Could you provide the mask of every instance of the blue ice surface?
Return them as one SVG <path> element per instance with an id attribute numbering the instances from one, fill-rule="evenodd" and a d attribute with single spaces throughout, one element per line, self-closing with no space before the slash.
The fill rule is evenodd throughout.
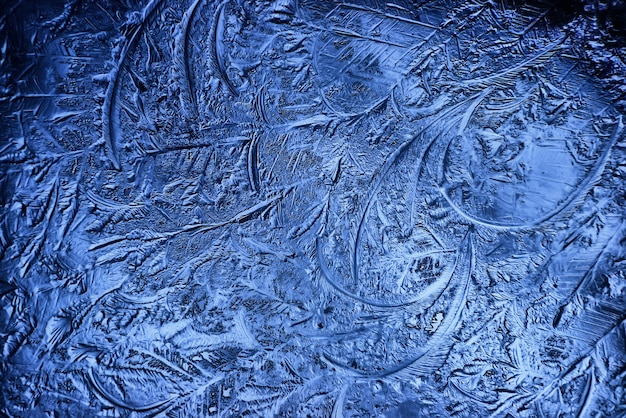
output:
<path id="1" fill-rule="evenodd" d="M 0 98 L 2 210 L 0 225 L 0 416 L 315 416 L 457 417 L 624 416 L 624 323 L 626 278 L 624 274 L 624 140 L 621 99 L 624 77 L 617 19 L 597 7 L 527 2 L 347 2 L 278 0 L 271 2 L 154 0 L 143 2 L 13 2 L 5 12 L 0 30 L 2 91 Z"/>

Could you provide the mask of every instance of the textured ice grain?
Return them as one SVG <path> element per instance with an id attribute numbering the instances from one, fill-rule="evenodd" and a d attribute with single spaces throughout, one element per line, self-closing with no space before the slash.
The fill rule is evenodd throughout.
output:
<path id="1" fill-rule="evenodd" d="M 619 2 L 426 1 L 420 2 L 275 0 L 27 1 L 10 0 L 0 10 L 0 416 L 223 417 L 617 417 L 626 416 L 626 251 L 625 32 L 626 12 Z"/>

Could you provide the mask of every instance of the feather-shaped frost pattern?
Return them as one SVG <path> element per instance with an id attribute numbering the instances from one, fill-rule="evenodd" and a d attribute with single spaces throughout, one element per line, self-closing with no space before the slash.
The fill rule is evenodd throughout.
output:
<path id="1" fill-rule="evenodd" d="M 624 415 L 623 384 L 626 367 L 626 231 L 623 213 L 626 179 L 624 128 L 626 73 L 622 6 L 615 2 L 408 0 L 319 1 L 309 0 L 164 0 L 101 2 L 14 0 L 5 5 L 0 23 L 0 416 L 233 417 L 374 417 L 611 417 Z"/>

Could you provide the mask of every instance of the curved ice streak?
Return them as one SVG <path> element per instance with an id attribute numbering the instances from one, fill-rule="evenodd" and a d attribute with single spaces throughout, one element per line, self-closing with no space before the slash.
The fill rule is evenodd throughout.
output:
<path id="1" fill-rule="evenodd" d="M 502 79 L 513 76 L 536 64 L 537 60 L 540 64 L 549 59 L 556 53 L 567 38 L 567 35 L 559 38 L 540 51 L 534 56 L 512 67 L 507 68 L 494 75 L 482 78 L 462 81 L 463 84 L 468 86 L 475 85 L 479 85 L 486 86 L 495 84 Z"/>
<path id="2" fill-rule="evenodd" d="M 224 0 L 219 4 L 215 13 L 214 18 L 209 35 L 209 54 L 210 64 L 214 73 L 227 88 L 229 92 L 232 96 L 236 96 L 237 92 L 234 86 L 228 76 L 225 69 L 223 59 L 224 54 L 223 47 L 224 15 L 224 11 L 226 4 L 231 0 Z"/>
<path id="3" fill-rule="evenodd" d="M 199 5 L 206 0 L 195 0 L 184 14 L 177 28 L 179 32 L 175 38 L 174 47 L 174 69 L 179 72 L 179 81 L 181 90 L 180 95 L 181 110 L 186 118 L 194 119 L 197 115 L 197 109 L 194 97 L 194 91 L 192 83 L 188 51 L 188 41 L 192 22 Z"/>
<path id="4" fill-rule="evenodd" d="M 598 234 L 595 244 L 604 242 L 599 249 L 593 249 L 595 245 L 587 249 L 588 254 L 592 254 L 596 253 L 591 264 L 587 269 L 584 275 L 580 279 L 572 291 L 563 299 L 559 299 L 560 305 L 553 320 L 553 328 L 558 327 L 567 306 L 578 298 L 582 298 L 581 294 L 583 289 L 588 288 L 597 276 L 597 270 L 601 261 L 607 257 L 607 253 L 615 248 L 615 243 L 623 236 L 625 221 L 623 220 L 613 219 L 614 224 L 608 223 Z"/>
<path id="5" fill-rule="evenodd" d="M 386 303 L 371 299 L 364 298 L 349 291 L 339 285 L 335 279 L 335 275 L 326 262 L 323 253 L 320 236 L 316 240 L 317 257 L 320 265 L 322 276 L 331 287 L 343 295 L 361 303 L 375 307 L 386 309 L 401 308 L 420 303 L 427 305 L 424 309 L 429 308 L 443 293 L 450 282 L 455 270 L 457 261 L 459 257 L 458 250 L 455 260 L 455 265 L 444 274 L 440 275 L 436 280 L 419 293 L 419 295 L 410 300 L 394 303 Z M 451 251 L 453 250 L 435 250 L 424 252 L 419 255 L 423 258 L 433 255 Z"/>
<path id="6" fill-rule="evenodd" d="M 358 283 L 359 247 L 366 216 L 385 177 L 391 168 L 404 152 L 408 150 L 418 138 L 425 134 L 427 130 L 445 117 L 449 116 L 468 103 L 481 97 L 484 92 L 466 99 L 437 115 L 411 138 L 400 145 L 389 155 L 380 170 L 377 174 L 368 190 L 364 207 L 359 217 L 357 229 L 353 247 L 351 250 L 352 259 L 351 264 L 352 276 L 355 283 Z M 417 166 L 415 171 L 419 177 L 424 159 L 433 145 L 442 133 L 438 133 L 427 143 L 417 159 Z M 458 114 L 451 117 L 451 121 L 454 121 L 460 117 Z M 444 132 L 451 128 L 452 123 L 449 123 Z"/>
<path id="7" fill-rule="evenodd" d="M 500 402 L 489 416 L 489 418 L 494 418 L 499 417 L 503 413 L 514 408 L 525 409 L 533 402 L 537 402 L 546 396 L 550 395 L 557 389 L 565 385 L 582 376 L 594 367 L 594 357 L 590 354 L 592 348 L 583 355 L 579 357 L 557 376 L 548 381 L 542 389 L 537 392 L 526 391 L 515 395 Z M 581 417 L 582 406 L 576 416 Z"/>
<path id="8" fill-rule="evenodd" d="M 94 369 L 90 368 L 84 375 L 87 382 L 96 396 L 101 399 L 119 408 L 134 412 L 143 413 L 150 413 L 156 415 L 165 414 L 175 406 L 178 402 L 196 394 L 204 393 L 209 387 L 225 379 L 224 376 L 221 374 L 214 375 L 211 379 L 203 381 L 195 387 L 187 391 L 171 394 L 169 398 L 154 402 L 149 404 L 139 405 L 135 405 L 125 400 L 119 399 L 110 393 L 106 389 L 98 379 L 94 373 Z"/>
<path id="9" fill-rule="evenodd" d="M 509 224 L 483 218 L 479 216 L 469 214 L 458 206 L 450 197 L 443 183 L 446 181 L 442 178 L 438 190 L 451 207 L 462 217 L 475 225 L 498 230 L 524 230 L 533 229 L 548 221 L 560 213 L 572 207 L 579 198 L 583 197 L 585 192 L 597 181 L 603 171 L 613 146 L 618 142 L 624 126 L 620 114 L 615 131 L 601 156 L 599 157 L 595 166 L 591 172 L 572 194 L 560 205 L 535 221 L 525 224 Z M 442 156 L 444 160 L 451 142 L 451 140 Z"/>
<path id="10" fill-rule="evenodd" d="M 403 21 L 420 26 L 431 29 L 437 29 L 439 28 L 428 23 L 404 17 L 398 15 L 394 15 L 387 12 L 382 12 L 381 10 L 349 2 L 342 2 L 337 6 L 330 11 L 325 17 L 327 19 L 333 15 L 340 7 L 345 7 L 351 9 L 371 12 L 385 17 L 398 20 Z M 391 5 L 391 3 L 387 3 L 387 5 Z"/>
<path id="11" fill-rule="evenodd" d="M 414 375 L 421 375 L 428 374 L 441 366 L 448 354 L 453 342 L 445 340 L 458 325 L 467 299 L 472 272 L 475 264 L 474 256 L 475 256 L 474 244 L 472 238 L 473 232 L 470 228 L 458 250 L 459 256 L 456 260 L 452 276 L 457 278 L 452 282 L 461 288 L 456 290 L 455 296 L 448 313 L 423 348 L 422 352 L 411 359 L 393 367 L 374 372 L 365 372 L 346 365 L 324 352 L 323 356 L 326 361 L 335 366 L 350 373 L 353 377 L 359 377 L 369 379 L 375 378 L 379 379 L 388 378 L 403 378 L 405 374 Z"/>
<path id="12" fill-rule="evenodd" d="M 118 399 L 108 392 L 106 389 L 95 376 L 92 368 L 90 368 L 86 374 L 87 381 L 93 389 L 93 391 L 98 397 L 111 404 L 120 408 L 135 412 L 146 412 L 155 411 L 160 412 L 179 397 L 175 395 L 169 397 L 171 398 L 155 402 L 151 404 L 141 405 L 133 405 L 124 400 Z"/>
<path id="13" fill-rule="evenodd" d="M 118 96 L 121 80 L 124 74 L 120 73 L 124 68 L 129 54 L 136 46 L 139 39 L 139 35 L 143 32 L 144 26 L 164 0 L 153 0 L 143 9 L 140 23 L 122 49 L 119 60 L 116 67 L 110 72 L 108 85 L 102 109 L 102 133 L 104 142 L 110 162 L 115 170 L 121 170 L 120 160 L 117 147 L 119 123 L 119 108 L 116 104 Z"/>

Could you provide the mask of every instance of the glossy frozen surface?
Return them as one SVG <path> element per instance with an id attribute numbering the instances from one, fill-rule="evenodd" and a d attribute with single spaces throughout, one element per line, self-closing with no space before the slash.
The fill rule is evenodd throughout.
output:
<path id="1" fill-rule="evenodd" d="M 622 119 L 625 69 L 614 21 L 592 7 L 578 9 L 535 2 L 334 2 L 279 0 L 272 2 L 154 0 L 142 3 L 129 1 L 12 2 L 1 17 L 0 167 L 2 190 L 0 241 L 0 412 L 12 416 L 201 416 L 576 417 L 618 417 L 626 413 L 626 238 L 625 217 L 626 145 Z"/>

